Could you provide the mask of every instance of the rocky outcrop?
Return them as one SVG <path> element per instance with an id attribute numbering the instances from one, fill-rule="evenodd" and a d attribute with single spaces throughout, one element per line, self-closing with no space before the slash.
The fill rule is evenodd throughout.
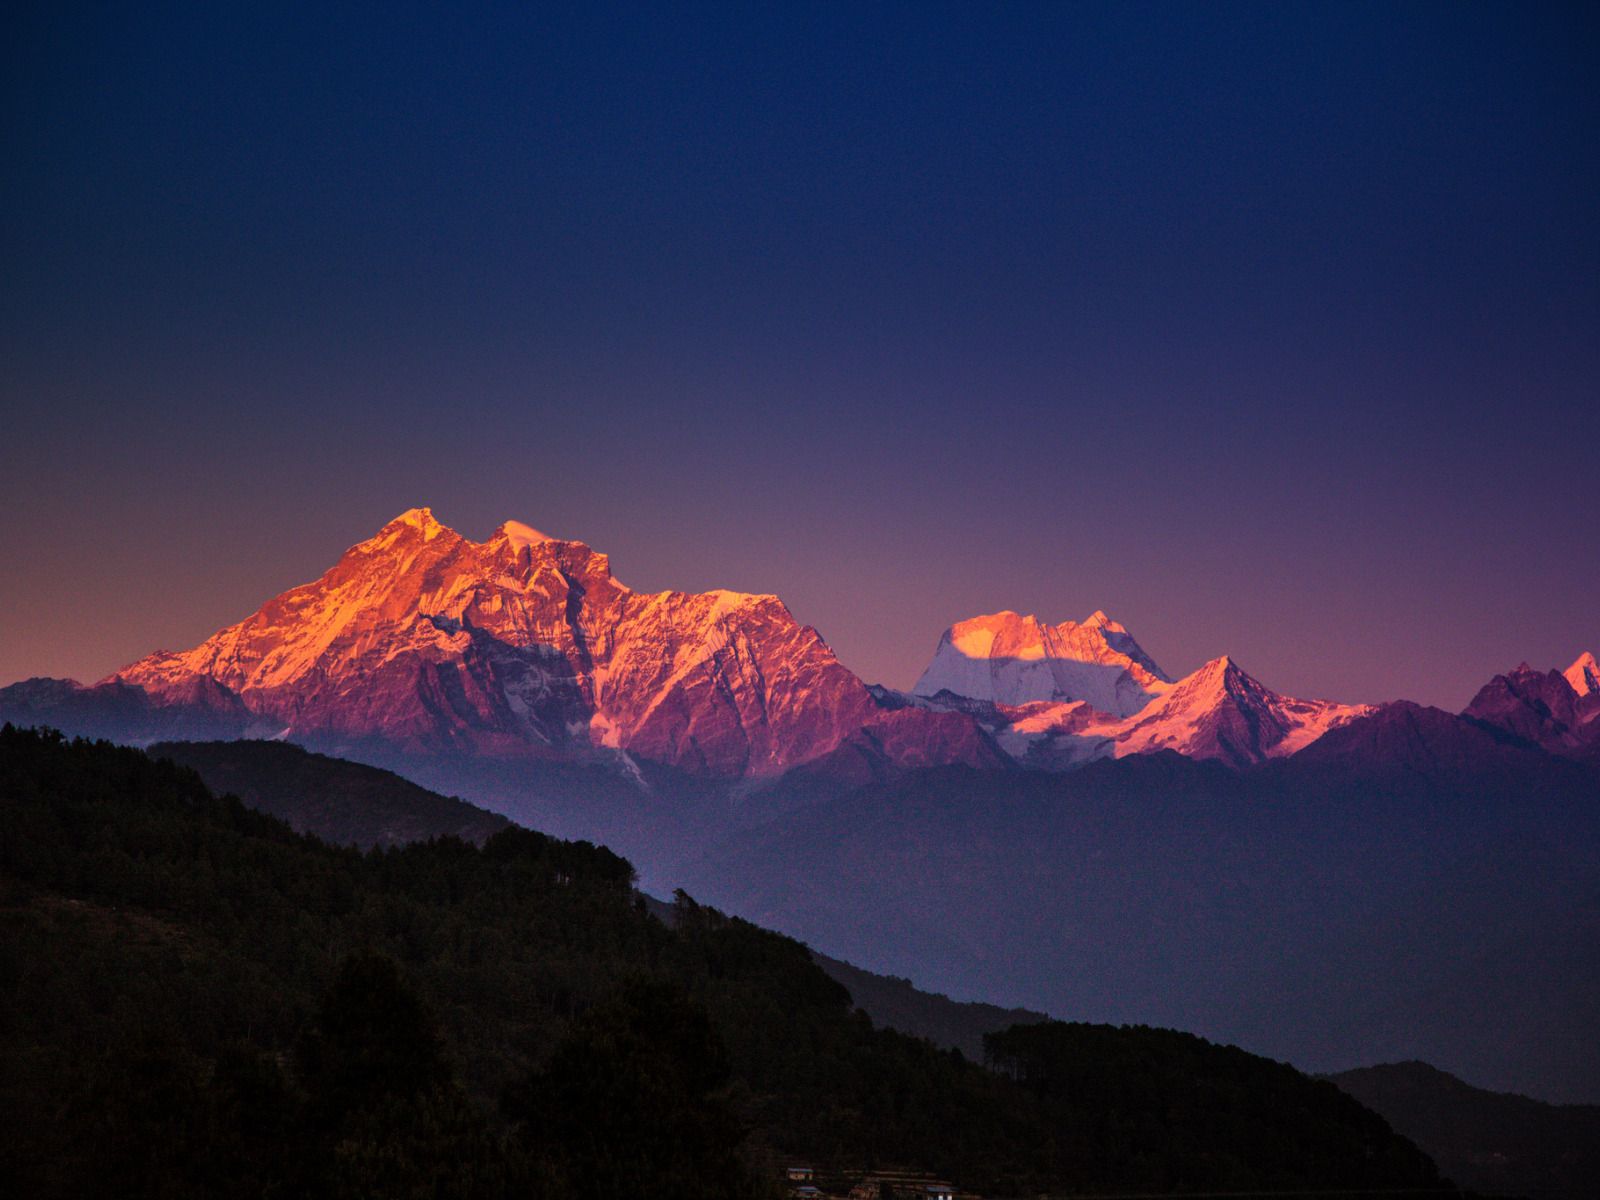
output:
<path id="1" fill-rule="evenodd" d="M 1478 692 L 1461 715 L 1513 734 L 1551 753 L 1590 759 L 1600 753 L 1600 685 L 1596 685 L 1592 657 L 1585 654 L 1565 673 L 1555 670 L 1542 674 L 1524 663 L 1508 674 L 1496 676 Z M 1580 691 L 1575 680 L 1584 683 Z"/>

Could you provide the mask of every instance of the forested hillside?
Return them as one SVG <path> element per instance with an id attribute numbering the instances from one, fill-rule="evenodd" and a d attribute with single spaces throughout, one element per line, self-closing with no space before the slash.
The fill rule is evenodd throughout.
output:
<path id="1" fill-rule="evenodd" d="M 935 1173 L 974 1193 L 1404 1190 L 1442 1186 L 1429 1160 L 1333 1085 L 1183 1034 L 1047 1023 L 994 1044 L 1005 1073 L 871 1023 L 799 943 L 678 897 L 670 926 L 647 913 L 627 862 L 604 849 L 509 827 L 478 847 L 454 838 L 365 852 L 331 847 L 207 789 L 193 771 L 133 750 L 5 727 L 0 732 L 0 1012 L 0 1191 L 33 1196 L 735 1196 L 770 1190 L 782 1162 L 802 1159 L 835 1181 L 889 1169 Z"/>
<path id="2" fill-rule="evenodd" d="M 1392 1126 L 1426 1148 L 1435 1161 L 1462 1185 L 1497 1194 L 1538 1196 L 1543 1200 L 1591 1200 L 1600 1193 L 1600 1105 L 1551 1105 L 1523 1096 L 1479 1089 L 1426 1064 L 1415 1061 L 1380 1065 L 1343 1072 L 1330 1077 L 1338 1086 L 1385 1116 Z"/>
<path id="3" fill-rule="evenodd" d="M 148 748 L 149 755 L 193 768 L 213 792 L 235 794 L 251 808 L 282 818 L 298 832 L 309 832 L 335 845 L 392 846 L 450 834 L 477 844 L 510 824 L 507 818 L 452 797 L 438 795 L 388 770 L 308 751 L 292 742 L 241 740 L 229 741 L 156 743 Z"/>

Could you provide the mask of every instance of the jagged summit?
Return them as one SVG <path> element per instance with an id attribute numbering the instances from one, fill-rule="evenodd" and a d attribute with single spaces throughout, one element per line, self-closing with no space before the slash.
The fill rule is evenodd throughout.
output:
<path id="1" fill-rule="evenodd" d="M 1229 655 L 1219 656 L 1174 684 L 1123 628 L 1098 611 L 1081 623 L 1051 627 L 1007 611 L 957 623 L 944 635 L 934 659 L 912 693 L 919 704 L 968 712 L 993 734 L 1000 747 L 1027 766 L 1059 770 L 1098 758 L 1172 750 L 1194 758 L 1221 758 L 1238 768 L 1295 752 L 1329 730 L 1369 711 L 1366 707 L 1293 699 L 1273 692 L 1245 673 Z"/>
<path id="2" fill-rule="evenodd" d="M 407 510 L 383 526 L 371 541 L 380 542 L 391 542 L 409 530 L 417 530 L 429 539 L 441 533 L 452 532 L 436 520 L 430 508 L 420 507 Z"/>
<path id="3" fill-rule="evenodd" d="M 442 528 L 434 517 L 430 507 L 416 507 L 407 510 L 388 522 L 379 532 L 379 536 L 400 527 L 412 527 L 424 529 L 434 527 Z"/>
<path id="4" fill-rule="evenodd" d="M 140 687 L 157 702 L 184 694 L 201 678 L 289 736 L 322 744 L 375 739 L 414 752 L 463 752 L 502 757 L 620 754 L 715 778 L 771 775 L 827 751 L 880 711 L 868 690 L 835 657 L 814 630 L 800 626 L 778 598 L 726 592 L 637 594 L 613 579 L 608 558 L 582 543 L 551 538 L 509 521 L 483 544 L 469 541 L 420 508 L 409 510 L 348 551 L 321 579 L 279 595 L 246 620 L 182 654 L 155 653 L 105 681 Z"/>
<path id="5" fill-rule="evenodd" d="M 1191 757 L 1220 758 L 1238 767 L 1294 753 L 1332 729 L 1370 711 L 1368 707 L 1289 698 L 1268 689 L 1225 655 L 1212 660 L 1176 684 L 1166 696 L 1135 717 L 1123 722 L 1113 737 L 1117 755 L 1172 749 Z"/>
<path id="6" fill-rule="evenodd" d="M 1507 674 L 1496 676 L 1477 693 L 1461 715 L 1491 724 L 1556 754 L 1600 760 L 1600 686 L 1596 685 L 1595 659 L 1586 652 L 1565 672 L 1553 669 L 1543 674 L 1524 662 Z"/>

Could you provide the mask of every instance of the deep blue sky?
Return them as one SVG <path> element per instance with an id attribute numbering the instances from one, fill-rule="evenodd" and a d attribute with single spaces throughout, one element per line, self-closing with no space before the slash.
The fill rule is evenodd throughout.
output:
<path id="1" fill-rule="evenodd" d="M 0 684 L 35 673 L 95 678 L 157 647 L 185 648 L 330 565 L 342 550 L 413 504 L 478 540 L 508 517 L 602 548 L 632 587 L 776 591 L 865 678 L 908 687 L 950 621 L 1007 607 L 1057 622 L 1105 608 L 1175 676 L 1222 652 L 1280 691 L 1349 701 L 1409 697 L 1458 709 L 1488 676 L 1522 661 L 1563 668 L 1600 636 L 1600 5 L 1528 5 L 766 6 L 306 6 L 51 4 L 5 18 L 0 98 L 0 499 Z"/>

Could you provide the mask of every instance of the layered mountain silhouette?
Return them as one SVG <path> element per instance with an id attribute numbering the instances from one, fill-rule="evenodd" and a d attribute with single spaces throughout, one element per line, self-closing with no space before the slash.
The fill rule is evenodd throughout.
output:
<path id="1" fill-rule="evenodd" d="M 443 837 L 453 837 L 479 844 L 510 825 L 508 819 L 455 798 L 439 795 L 386 770 L 312 753 L 292 743 L 238 740 L 234 741 L 156 743 L 146 749 L 151 758 L 171 760 L 196 771 L 215 795 L 233 794 L 250 807 L 285 821 L 298 832 L 311 834 L 332 845 L 361 847 L 396 846 Z"/>
<path id="2" fill-rule="evenodd" d="M 1488 1195 L 1552 1197 L 1556 1200 L 1591 1200 L 1600 1181 L 1600 1107 L 1589 1105 L 1551 1105 L 1522 1096 L 1479 1089 L 1422 1062 L 1410 1061 L 1362 1068 L 1331 1076 L 1334 1083 L 1384 1117 L 1393 1129 L 1422 1148 L 1457 1185 Z"/>
<path id="3" fill-rule="evenodd" d="M 35 679 L 0 689 L 0 719 L 137 743 L 269 738 L 382 767 L 557 836 L 601 841 L 633 860 L 644 886 L 666 895 L 675 887 L 808 940 L 818 951 L 963 998 L 1091 1019 L 1176 1026 L 1325 1071 L 1411 1057 L 1434 1062 L 1474 1084 L 1565 1101 L 1600 1100 L 1600 961 L 1592 951 L 1600 877 L 1600 680 L 1590 654 L 1563 671 L 1514 670 L 1489 682 L 1460 715 L 1405 702 L 1358 707 L 1278 695 L 1225 654 L 1175 680 L 1105 612 L 1056 626 L 1006 611 L 953 624 L 910 692 L 865 684 L 773 595 L 636 593 L 614 578 L 607 556 L 511 521 L 475 544 L 416 508 L 349 550 L 327 573 L 186 652 L 152 654 L 94 685 Z M 359 838 L 391 837 L 382 821 L 367 821 Z"/>

